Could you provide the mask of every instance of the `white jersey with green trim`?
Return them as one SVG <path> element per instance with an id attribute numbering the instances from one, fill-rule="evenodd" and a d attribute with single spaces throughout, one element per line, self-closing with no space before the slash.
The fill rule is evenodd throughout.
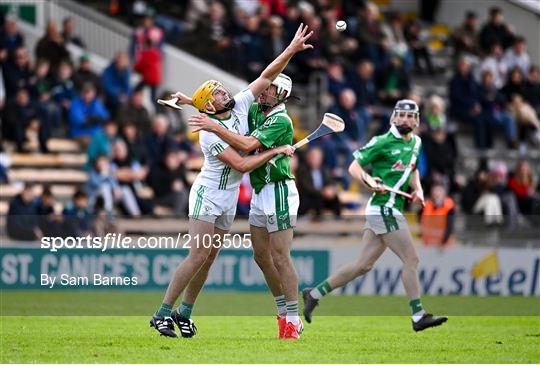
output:
<path id="1" fill-rule="evenodd" d="M 204 164 L 195 182 L 204 186 L 221 190 L 225 190 L 239 188 L 243 174 L 227 165 L 218 158 L 219 154 L 229 147 L 230 145 L 213 133 L 201 131 L 199 135 L 199 141 L 204 157 Z M 248 87 L 234 96 L 235 104 L 228 119 L 218 119 L 211 116 L 212 120 L 220 124 L 232 132 L 244 135 L 249 134 L 247 119 L 249 108 L 254 100 L 253 94 Z"/>

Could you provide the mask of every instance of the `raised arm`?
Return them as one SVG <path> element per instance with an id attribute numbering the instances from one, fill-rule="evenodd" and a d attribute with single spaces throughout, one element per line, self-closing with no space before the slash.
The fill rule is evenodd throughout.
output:
<path id="1" fill-rule="evenodd" d="M 308 28 L 307 24 L 304 28 L 303 22 L 299 27 L 292 41 L 282 53 L 271 63 L 264 69 L 260 76 L 248 86 L 256 99 L 264 90 L 270 86 L 272 81 L 283 71 L 294 54 L 313 47 L 313 45 L 304 43 L 312 36 L 313 31 L 307 33 Z"/>
<path id="2" fill-rule="evenodd" d="M 244 136 L 230 131 L 219 124 L 213 121 L 205 114 L 198 114 L 200 115 L 195 115 L 189 118 L 188 122 L 193 132 L 204 130 L 215 134 L 237 150 L 246 153 L 250 153 L 263 146 L 259 140 L 252 136 Z"/>
<path id="3" fill-rule="evenodd" d="M 274 156 L 280 153 L 284 153 L 290 157 L 294 152 L 294 148 L 289 145 L 285 145 L 259 153 L 255 155 L 245 156 L 240 156 L 234 148 L 229 147 L 227 148 L 217 156 L 220 160 L 238 171 L 245 173 L 263 165 Z"/>

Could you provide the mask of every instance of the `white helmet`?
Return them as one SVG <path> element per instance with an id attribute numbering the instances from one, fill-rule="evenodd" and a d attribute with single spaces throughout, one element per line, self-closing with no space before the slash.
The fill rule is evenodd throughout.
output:
<path id="1" fill-rule="evenodd" d="M 292 87 L 292 81 L 290 77 L 282 73 L 280 73 L 272 82 L 271 84 L 276 86 L 277 88 L 277 95 L 281 95 L 283 91 L 286 91 L 285 99 L 291 95 Z"/>

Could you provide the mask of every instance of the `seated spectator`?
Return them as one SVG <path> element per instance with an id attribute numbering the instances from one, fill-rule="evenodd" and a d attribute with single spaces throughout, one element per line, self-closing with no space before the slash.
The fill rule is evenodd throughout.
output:
<path id="1" fill-rule="evenodd" d="M 101 79 L 92 69 L 89 56 L 86 54 L 82 54 L 79 60 L 79 67 L 73 75 L 73 80 L 75 84 L 76 90 L 80 93 L 84 84 L 87 83 L 91 83 L 96 90 L 98 96 L 102 96 L 103 90 Z"/>
<path id="2" fill-rule="evenodd" d="M 502 93 L 497 90 L 490 69 L 483 72 L 481 81 L 480 92 L 482 111 L 482 117 L 487 124 L 491 127 L 487 129 L 487 139 L 486 146 L 491 149 L 492 145 L 492 134 L 494 129 L 502 127 L 504 130 L 506 141 L 509 148 L 517 148 L 517 134 L 515 121 L 511 114 L 505 110 L 505 99 Z"/>
<path id="3" fill-rule="evenodd" d="M 92 216 L 88 208 L 88 195 L 81 189 L 77 189 L 74 194 L 70 203 L 63 209 L 64 229 L 67 236 L 84 236 L 90 233 L 92 226 Z"/>
<path id="4" fill-rule="evenodd" d="M 73 71 L 72 65 L 68 62 L 61 62 L 58 67 L 56 74 L 55 84 L 52 90 L 51 89 L 52 96 L 57 105 L 62 108 L 63 115 L 67 117 L 68 114 L 71 107 L 71 104 L 77 93 L 72 77 Z"/>
<path id="5" fill-rule="evenodd" d="M 145 141 L 147 152 L 147 156 L 149 165 L 159 164 L 163 159 L 165 152 L 171 150 L 174 146 L 174 141 L 171 136 L 167 133 L 169 128 L 168 121 L 164 115 L 156 115 L 153 120 L 152 125 L 152 131 L 146 136 Z"/>
<path id="6" fill-rule="evenodd" d="M 111 156 L 112 149 L 112 145 L 114 141 L 118 136 L 118 125 L 113 120 L 107 119 L 103 125 L 103 129 L 95 134 L 92 138 L 88 147 L 87 152 L 88 157 L 87 166 L 89 169 L 92 166 L 96 157 L 104 155 L 105 156 Z"/>
<path id="7" fill-rule="evenodd" d="M 529 70 L 527 79 L 526 84 L 525 95 L 525 99 L 535 110 L 538 116 L 540 113 L 540 73 L 539 69 L 536 65 L 532 65 Z"/>
<path id="8" fill-rule="evenodd" d="M 9 58 L 13 57 L 16 49 L 24 46 L 24 37 L 18 29 L 17 20 L 16 16 L 8 15 L 5 20 L 2 30 L 0 32 L 0 49 L 5 49 L 7 53 L 7 57 Z"/>
<path id="9" fill-rule="evenodd" d="M 74 23 L 73 18 L 69 17 L 65 17 L 63 21 L 62 26 L 62 31 L 61 35 L 65 45 L 67 45 L 71 43 L 81 48 L 86 48 L 85 42 L 79 36 L 75 35 L 74 30 Z"/>
<path id="10" fill-rule="evenodd" d="M 134 32 L 131 40 L 130 49 L 130 57 L 133 62 L 137 60 L 139 56 L 139 52 L 145 49 L 148 41 L 151 40 L 156 46 L 160 51 L 164 41 L 164 35 L 162 30 L 158 27 L 154 25 L 154 18 L 152 12 L 147 12 L 144 16 L 141 26 L 137 27 Z"/>
<path id="11" fill-rule="evenodd" d="M 508 69 L 503 59 L 503 51 L 502 46 L 498 43 L 494 43 L 491 48 L 489 55 L 481 62 L 478 68 L 476 75 L 476 81 L 480 83 L 482 75 L 486 71 L 490 71 L 492 75 L 494 84 L 497 89 L 501 89 L 504 85 Z"/>
<path id="12" fill-rule="evenodd" d="M 527 215 L 538 214 L 540 211 L 540 196 L 538 195 L 537 184 L 538 182 L 529 162 L 525 160 L 518 161 L 518 163 L 513 174 L 508 181 L 508 187 L 516 195 L 520 213 Z"/>
<path id="13" fill-rule="evenodd" d="M 16 92 L 15 99 L 9 102 L 4 109 L 3 114 L 2 133 L 5 138 L 14 141 L 18 152 L 26 152 L 24 145 L 27 130 L 37 131 L 39 140 L 40 150 L 44 153 L 48 153 L 47 142 L 50 135 L 48 126 L 41 123 L 36 105 L 32 103 L 27 89 L 21 88 Z"/>
<path id="14" fill-rule="evenodd" d="M 487 125 L 482 118 L 481 113 L 482 112 L 479 86 L 471 75 L 470 62 L 466 58 L 462 58 L 458 64 L 457 71 L 449 83 L 450 115 L 460 121 L 473 127 L 474 133 L 475 146 L 481 149 L 486 148 L 487 143 L 486 139 L 487 129 Z"/>
<path id="15" fill-rule="evenodd" d="M 189 186 L 186 175 L 186 169 L 180 153 L 169 149 L 164 155 L 160 162 L 152 166 L 148 175 L 147 182 L 154 192 L 154 204 L 173 208 L 175 216 L 186 217 L 189 194 Z"/>
<path id="16" fill-rule="evenodd" d="M 5 88 L 6 98 L 6 103 L 8 103 L 15 98 L 17 91 L 22 88 L 26 88 L 30 87 L 30 83 L 33 73 L 27 49 L 23 47 L 19 47 L 15 51 L 12 57 L 2 64 L 3 79 Z"/>
<path id="17" fill-rule="evenodd" d="M 128 99 L 131 94 L 130 77 L 130 69 L 128 55 L 124 52 L 118 52 L 114 59 L 102 73 L 102 84 L 105 94 L 105 104 L 113 117 L 115 117 L 118 109 L 121 105 L 127 103 Z"/>
<path id="18" fill-rule="evenodd" d="M 409 70 L 412 65 L 412 54 L 405 37 L 402 18 L 400 13 L 396 12 L 391 12 L 388 16 L 388 22 L 382 24 L 382 31 L 386 38 L 388 39 L 390 48 L 395 54 L 399 55 L 405 70 Z"/>
<path id="19" fill-rule="evenodd" d="M 425 176 L 426 184 L 428 189 L 433 183 L 443 183 L 453 189 L 457 188 L 456 177 L 456 162 L 455 157 L 457 153 L 456 147 L 448 137 L 446 131 L 441 127 L 437 127 L 430 130 L 429 133 L 422 135 L 422 154 L 426 163 Z"/>
<path id="20" fill-rule="evenodd" d="M 521 71 L 524 77 L 528 74 L 531 63 L 530 58 L 527 52 L 526 46 L 526 42 L 525 38 L 521 36 L 518 36 L 514 39 L 512 47 L 507 49 L 504 55 L 503 61 L 506 66 L 508 70 L 518 67 Z"/>
<path id="21" fill-rule="evenodd" d="M 338 197 L 336 187 L 332 180 L 330 173 L 322 164 L 323 160 L 323 153 L 321 149 L 314 147 L 306 153 L 306 164 L 300 164 L 297 173 L 297 182 L 300 195 L 300 203 L 299 214 L 305 214 L 314 211 L 315 217 L 320 217 L 325 209 L 331 210 L 337 218 L 341 215 L 341 204 Z"/>
<path id="22" fill-rule="evenodd" d="M 497 7 L 493 7 L 489 9 L 489 19 L 483 26 L 479 34 L 479 44 L 483 53 L 488 53 L 495 42 L 501 44 L 504 49 L 508 48 L 512 43 L 514 37 L 512 32 L 504 21 L 504 16 L 501 9 Z"/>
<path id="23" fill-rule="evenodd" d="M 50 20 L 47 25 L 45 34 L 37 43 L 35 50 L 36 59 L 45 59 L 49 61 L 51 68 L 51 74 L 53 75 L 57 73 L 57 69 L 61 62 L 70 62 L 70 55 L 58 30 L 56 22 L 54 20 Z"/>
<path id="24" fill-rule="evenodd" d="M 98 156 L 95 160 L 87 182 L 87 189 L 89 197 L 89 206 L 93 208 L 98 198 L 103 198 L 103 210 L 109 214 L 113 214 L 113 207 L 118 203 L 122 203 L 122 208 L 131 216 L 140 216 L 141 213 L 134 194 L 129 188 L 120 186 L 111 168 L 110 159 L 106 156 Z"/>
<path id="25" fill-rule="evenodd" d="M 88 139 L 101 130 L 103 124 L 109 117 L 109 113 L 105 107 L 96 96 L 96 91 L 92 84 L 85 84 L 80 95 L 73 100 L 69 114 L 69 136 L 77 138 Z"/>
<path id="26" fill-rule="evenodd" d="M 112 153 L 111 168 L 121 188 L 127 187 L 132 191 L 143 214 L 151 213 L 152 209 L 152 204 L 147 200 L 140 198 L 138 194 L 142 188 L 142 182 L 144 182 L 148 173 L 148 168 L 135 161 L 131 160 L 129 157 L 126 143 L 122 139 L 118 139 L 113 142 Z"/>
<path id="27" fill-rule="evenodd" d="M 382 71 L 379 82 L 379 97 L 382 102 L 392 107 L 399 100 L 404 98 L 410 90 L 410 79 L 408 74 L 403 65 L 403 59 L 404 55 L 395 52 L 391 57 L 390 63 L 385 70 Z"/>
<path id="28" fill-rule="evenodd" d="M 508 110 L 510 111 L 517 122 L 519 133 L 519 138 L 522 143 L 521 149 L 525 148 L 525 142 L 530 137 L 535 144 L 540 143 L 540 121 L 537 114 L 532 106 L 527 101 L 525 98 L 527 95 L 527 87 L 519 68 L 514 68 L 509 73 L 507 82 L 502 90 L 508 104 Z"/>
<path id="29" fill-rule="evenodd" d="M 133 122 L 139 131 L 144 134 L 150 133 L 151 127 L 151 123 L 150 114 L 143 103 L 143 87 L 139 85 L 133 92 L 128 103 L 121 106 L 118 111 L 116 119 L 122 124 L 126 122 Z"/>
<path id="30" fill-rule="evenodd" d="M 464 212 L 470 214 L 477 214 L 482 215 L 484 224 L 488 225 L 499 225 L 503 223 L 503 212 L 501 199 L 497 194 L 493 192 L 493 188 L 494 184 L 488 173 L 484 168 L 480 168 L 475 174 L 474 179 L 468 182 L 462 191 L 461 204 Z"/>
<path id="31" fill-rule="evenodd" d="M 447 195 L 446 188 L 441 184 L 436 184 L 431 187 L 430 196 L 426 201 L 421 213 L 420 222 L 420 227 L 422 240 L 425 246 L 444 247 L 448 247 L 453 244 L 454 240 L 453 236 L 455 224 L 455 215 L 456 205 L 452 198 Z"/>
<path id="32" fill-rule="evenodd" d="M 8 236 L 12 239 L 24 241 L 35 241 L 40 240 L 43 235 L 43 233 L 39 227 L 39 223 L 37 207 L 37 203 L 34 196 L 33 186 L 29 185 L 25 185 L 21 193 L 14 197 L 11 201 L 8 209 L 6 226 Z"/>
<path id="33" fill-rule="evenodd" d="M 414 60 L 414 64 L 416 72 L 421 73 L 426 72 L 430 74 L 430 75 L 434 75 L 434 69 L 432 63 L 430 54 L 427 47 L 427 40 L 422 36 L 420 23 L 416 20 L 407 23 L 404 30 L 404 36 L 411 51 L 412 49 L 412 55 Z M 421 64 L 421 59 L 425 64 L 425 68 Z"/>
<path id="34" fill-rule="evenodd" d="M 477 19 L 477 14 L 471 11 L 467 11 L 466 14 L 465 19 L 461 26 L 456 29 L 451 36 L 454 51 L 453 55 L 454 63 L 455 67 L 462 56 L 478 56 L 480 52 L 478 42 Z"/>
<path id="35" fill-rule="evenodd" d="M 340 97 L 343 90 L 350 88 L 350 85 L 344 73 L 344 68 L 342 64 L 336 61 L 328 64 L 327 68 L 328 78 L 328 91 L 333 97 L 337 101 Z"/>
<path id="36" fill-rule="evenodd" d="M 130 160 L 135 161 L 142 165 L 147 165 L 147 152 L 146 148 L 145 143 L 135 124 L 132 122 L 125 122 L 121 127 L 121 134 L 123 139 L 126 143 L 128 150 L 128 156 Z"/>
<path id="37" fill-rule="evenodd" d="M 44 236 L 56 236 L 63 237 L 65 236 L 64 225 L 61 215 L 56 214 L 54 205 L 55 203 L 55 199 L 49 187 L 45 186 L 43 190 L 37 206 L 37 211 L 39 223 L 38 225 Z"/>
<path id="38" fill-rule="evenodd" d="M 436 95 L 432 95 L 428 100 L 425 110 L 423 114 L 427 123 L 420 125 L 422 126 L 427 125 L 428 129 L 431 130 L 441 129 L 445 130 L 447 129 L 446 106 L 444 100 L 440 97 Z"/>
<path id="39" fill-rule="evenodd" d="M 266 44 L 263 44 L 263 39 L 260 33 L 260 17 L 257 15 L 253 15 L 248 17 L 243 28 L 235 38 L 235 42 L 238 46 L 240 51 L 239 53 L 238 64 L 243 66 L 242 67 L 241 71 L 248 80 L 256 79 L 261 73 L 267 63 L 264 57 L 265 53 L 264 49 Z"/>
<path id="40" fill-rule="evenodd" d="M 356 29 L 356 38 L 359 43 L 358 51 L 360 52 L 359 57 L 364 57 L 370 59 L 376 64 L 375 60 L 377 59 L 378 46 L 384 35 L 380 20 L 380 13 L 377 5 L 372 2 L 367 2 L 364 7 L 361 8 L 360 15 Z"/>

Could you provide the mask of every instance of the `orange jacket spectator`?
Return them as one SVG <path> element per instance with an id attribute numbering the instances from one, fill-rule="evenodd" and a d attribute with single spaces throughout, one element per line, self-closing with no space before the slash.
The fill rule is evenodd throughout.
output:
<path id="1" fill-rule="evenodd" d="M 452 244 L 453 240 L 452 236 L 454 223 L 455 204 L 452 198 L 446 196 L 446 189 L 441 185 L 433 185 L 431 193 L 431 198 L 427 200 L 420 219 L 421 233 L 422 240 L 426 246 L 448 246 Z"/>

